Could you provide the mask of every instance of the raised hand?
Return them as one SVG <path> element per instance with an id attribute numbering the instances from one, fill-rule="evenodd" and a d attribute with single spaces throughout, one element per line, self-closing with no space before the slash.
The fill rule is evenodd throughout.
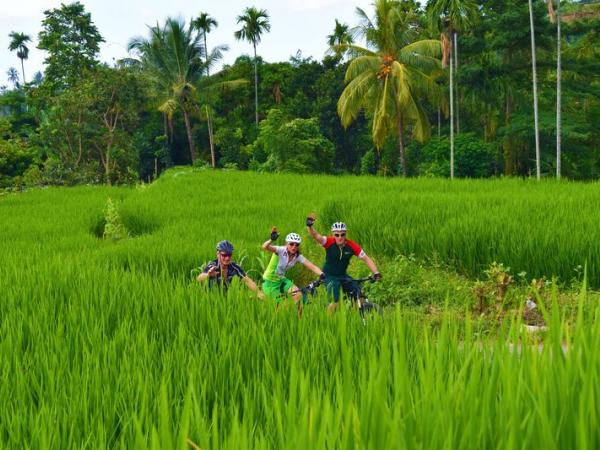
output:
<path id="1" fill-rule="evenodd" d="M 271 231 L 270 239 L 271 241 L 275 241 L 278 239 L 279 235 L 279 233 L 276 227 L 273 227 Z"/>

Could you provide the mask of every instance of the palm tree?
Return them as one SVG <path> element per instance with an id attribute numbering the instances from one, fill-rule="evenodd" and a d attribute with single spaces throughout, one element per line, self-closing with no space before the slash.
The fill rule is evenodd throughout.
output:
<path id="1" fill-rule="evenodd" d="M 258 88 L 257 65 L 257 57 L 256 46 L 260 42 L 262 34 L 270 31 L 269 15 L 266 10 L 262 9 L 259 10 L 254 7 L 247 7 L 243 14 L 237 17 L 237 24 L 243 23 L 243 27 L 234 33 L 235 40 L 245 40 L 252 43 L 254 51 L 255 86 L 255 115 L 256 125 L 258 125 Z"/>
<path id="2" fill-rule="evenodd" d="M 459 31 L 464 31 L 473 25 L 476 19 L 477 13 L 477 5 L 475 1 L 471 0 L 429 0 L 427 7 L 430 21 L 435 29 L 441 32 L 441 38 L 443 54 L 443 67 L 447 67 L 449 61 L 449 85 L 450 107 L 450 177 L 454 178 L 454 125 L 455 115 L 454 94 L 455 84 L 454 80 L 455 72 L 458 68 L 458 45 L 457 36 Z M 456 101 L 456 122 L 457 134 L 460 130 L 458 100 Z"/>
<path id="3" fill-rule="evenodd" d="M 531 35 L 531 47 L 532 69 L 533 85 L 534 107 L 535 144 L 536 152 L 536 177 L 539 181 L 541 174 L 540 157 L 539 134 L 538 100 L 537 93 L 537 73 L 536 58 L 535 35 L 534 28 L 533 9 L 532 0 L 529 0 L 530 29 Z"/>
<path id="4" fill-rule="evenodd" d="M 349 31 L 349 27 L 346 23 L 341 23 L 335 18 L 335 26 L 334 30 L 332 34 L 327 36 L 327 42 L 330 47 L 329 51 L 333 51 L 333 53 L 340 57 L 342 56 L 342 52 L 340 51 L 338 46 L 345 45 L 350 45 L 354 43 L 354 40 L 351 33 Z M 336 47 L 338 48 L 336 51 Z"/>
<path id="5" fill-rule="evenodd" d="M 8 80 L 9 82 L 13 83 L 14 89 L 18 88 L 19 84 L 19 76 L 18 72 L 14 67 L 10 67 L 7 72 Z"/>
<path id="6" fill-rule="evenodd" d="M 159 97 L 158 110 L 164 113 L 170 122 L 174 113 L 179 109 L 183 114 L 187 135 L 190 154 L 192 164 L 197 158 L 193 137 L 190 116 L 193 105 L 193 96 L 198 81 L 206 70 L 203 61 L 204 53 L 201 41 L 201 37 L 192 26 L 186 27 L 182 20 L 169 18 L 163 28 L 158 25 L 150 28 L 150 35 L 149 39 L 135 38 L 129 43 L 128 48 L 137 52 L 139 56 L 139 61 L 151 80 Z"/>
<path id="7" fill-rule="evenodd" d="M 427 98 L 435 100 L 439 90 L 433 76 L 439 69 L 440 42 L 436 40 L 422 40 L 413 42 L 418 30 L 415 26 L 416 15 L 411 11 L 403 11 L 401 0 L 375 0 L 375 20 L 371 21 L 363 9 L 357 8 L 357 12 L 362 21 L 361 25 L 357 28 L 358 34 L 366 39 L 367 48 L 351 45 L 340 46 L 340 49 L 351 50 L 355 57 L 350 60 L 345 76 L 346 86 L 339 99 L 337 107 L 343 126 L 348 127 L 363 109 L 372 117 L 372 139 L 379 149 L 391 134 L 397 134 L 400 160 L 403 174 L 407 175 L 404 141 L 404 128 L 407 123 L 412 123 L 415 137 L 420 140 L 426 139 L 430 133 L 430 124 L 423 106 L 423 100 Z"/>
<path id="8" fill-rule="evenodd" d="M 22 33 L 14 32 L 14 31 L 9 34 L 11 40 L 9 46 L 9 51 L 17 51 L 17 57 L 21 60 L 23 80 L 24 85 L 26 82 L 24 68 L 24 60 L 28 59 L 29 49 L 25 43 L 32 41 L 29 35 Z"/>
<path id="9" fill-rule="evenodd" d="M 210 17 L 208 13 L 202 12 L 197 18 L 192 21 L 191 25 L 196 29 L 202 32 L 204 43 L 204 54 L 208 56 L 207 41 L 207 34 L 211 31 L 213 27 L 217 28 L 218 22 L 214 18 Z M 210 76 L 208 64 L 206 70 L 207 76 Z"/>
<path id="10" fill-rule="evenodd" d="M 192 26 L 196 29 L 202 32 L 204 43 L 204 53 L 208 60 L 207 35 L 213 27 L 217 27 L 218 25 L 217 21 L 211 17 L 210 17 L 208 13 L 201 12 L 199 17 L 192 21 Z M 205 109 L 209 139 L 209 143 L 211 154 L 211 164 L 214 169 L 216 166 L 216 159 L 214 145 L 214 138 L 213 127 L 209 104 L 209 98 L 206 105 Z M 210 76 L 210 64 L 206 63 L 206 73 L 207 77 Z"/>

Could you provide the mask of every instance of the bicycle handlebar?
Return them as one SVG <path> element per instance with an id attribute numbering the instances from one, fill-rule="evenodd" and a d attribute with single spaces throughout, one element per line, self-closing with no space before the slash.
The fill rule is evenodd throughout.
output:
<path id="1" fill-rule="evenodd" d="M 292 291 L 292 294 L 314 290 L 316 288 L 326 282 L 326 280 L 317 279 L 303 287 L 301 287 L 296 290 Z M 368 276 L 368 277 L 352 279 L 354 281 L 360 284 L 366 282 L 377 282 L 373 275 Z"/>
<path id="2" fill-rule="evenodd" d="M 373 275 L 370 276 L 362 278 L 354 279 L 355 282 L 359 283 L 363 283 L 368 281 L 371 282 L 375 282 L 376 280 Z"/>

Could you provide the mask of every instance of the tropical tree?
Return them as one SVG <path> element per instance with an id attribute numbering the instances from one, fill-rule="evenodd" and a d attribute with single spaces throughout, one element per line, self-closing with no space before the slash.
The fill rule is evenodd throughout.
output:
<path id="1" fill-rule="evenodd" d="M 21 60 L 23 81 L 24 85 L 26 82 L 24 67 L 24 60 L 28 59 L 29 52 L 29 48 L 27 47 L 26 43 L 31 41 L 30 36 L 26 34 L 13 31 L 9 35 L 11 40 L 8 48 L 11 51 L 16 51 L 17 57 Z"/>
<path id="2" fill-rule="evenodd" d="M 191 119 L 191 112 L 194 105 L 193 96 L 197 83 L 205 71 L 205 66 L 203 62 L 204 52 L 200 36 L 192 26 L 186 27 L 185 23 L 178 19 L 168 18 L 163 28 L 158 25 L 150 27 L 150 38 L 135 38 L 129 43 L 128 48 L 136 52 L 139 58 L 139 62 L 152 82 L 157 98 L 158 110 L 164 113 L 170 123 L 174 114 L 178 109 L 182 113 L 185 124 L 191 161 L 195 161 L 197 156 L 192 132 Z"/>
<path id="3" fill-rule="evenodd" d="M 350 60 L 345 77 L 346 86 L 338 101 L 337 109 L 343 125 L 347 127 L 356 119 L 363 109 L 372 117 L 372 137 L 376 147 L 381 148 L 390 135 L 397 134 L 400 160 L 403 174 L 407 174 L 404 140 L 404 129 L 408 122 L 413 125 L 413 133 L 418 140 L 424 140 L 430 135 L 430 124 L 423 105 L 425 99 L 436 100 L 439 89 L 434 79 L 434 73 L 440 69 L 439 57 L 441 53 L 440 42 L 436 40 L 426 40 L 414 41 L 419 29 L 415 26 L 417 17 L 413 10 L 403 8 L 403 2 L 398 0 L 376 0 L 374 20 L 370 19 L 362 9 L 357 8 L 357 13 L 362 21 L 356 31 L 367 41 L 367 48 L 354 45 L 342 45 L 339 50 L 350 49 L 356 56 Z"/>
<path id="4" fill-rule="evenodd" d="M 262 34 L 270 31 L 269 15 L 266 10 L 262 9 L 259 10 L 254 7 L 247 7 L 243 14 L 237 17 L 237 24 L 243 24 L 242 28 L 234 33 L 235 40 L 244 40 L 252 43 L 254 51 L 255 92 L 255 117 L 256 125 L 258 125 L 258 87 L 257 64 L 257 53 L 256 49 L 257 45 L 261 40 Z"/>
<path id="5" fill-rule="evenodd" d="M 38 48 L 49 53 L 44 61 L 45 67 L 45 81 L 53 91 L 76 83 L 88 71 L 96 67 L 99 63 L 97 56 L 99 52 L 99 46 L 104 40 L 91 19 L 91 14 L 85 12 L 84 6 L 79 1 L 69 4 L 62 4 L 60 8 L 44 11 L 45 18 L 42 22 L 42 29 L 38 36 Z"/>
<path id="6" fill-rule="evenodd" d="M 214 18 L 210 17 L 208 13 L 202 12 L 197 18 L 192 21 L 192 26 L 196 29 L 202 32 L 204 43 L 204 53 L 208 59 L 209 54 L 207 44 L 207 35 L 213 27 L 217 27 L 218 23 Z M 209 139 L 209 143 L 211 155 L 211 164 L 214 169 L 216 166 L 216 159 L 214 145 L 214 134 L 209 101 L 206 101 L 205 110 L 207 120 L 207 124 Z M 206 73 L 207 77 L 210 76 L 210 64 L 206 63 Z"/>
<path id="7" fill-rule="evenodd" d="M 212 29 L 214 26 L 215 28 L 218 26 L 218 22 L 207 13 L 203 12 L 195 19 L 193 19 L 191 25 L 197 30 L 201 31 L 202 33 L 204 44 L 204 54 L 208 56 L 207 39 L 207 35 Z M 210 75 L 208 64 L 206 70 L 207 76 Z"/>
<path id="8" fill-rule="evenodd" d="M 455 104 L 454 100 L 455 84 L 455 72 L 458 68 L 458 46 L 457 35 L 459 31 L 464 31 L 473 25 L 477 16 L 477 11 L 478 7 L 475 1 L 471 0 L 430 0 L 427 6 L 428 13 L 430 21 L 433 27 L 441 33 L 440 40 L 441 38 L 443 55 L 442 60 L 443 67 L 447 67 L 449 61 L 450 131 L 450 158 L 451 162 L 450 167 L 450 177 L 454 178 L 454 142 Z M 458 100 L 456 102 L 456 123 L 457 133 L 460 130 Z"/>
<path id="9" fill-rule="evenodd" d="M 532 0 L 529 0 L 530 31 L 531 33 L 531 55 L 532 69 L 533 87 L 534 109 L 535 142 L 536 162 L 536 176 L 539 181 L 541 174 L 540 150 L 539 139 L 539 121 L 538 106 L 537 83 L 536 47 L 535 46 L 535 37 Z"/>
<path id="10" fill-rule="evenodd" d="M 14 67 L 10 67 L 7 71 L 8 81 L 12 83 L 15 89 L 18 87 L 19 83 L 19 76 L 18 72 Z"/>
<path id="11" fill-rule="evenodd" d="M 335 27 L 333 33 L 327 36 L 327 42 L 330 47 L 330 51 L 337 46 L 350 45 L 354 43 L 354 40 L 349 30 L 349 26 L 345 23 L 341 23 L 335 18 Z M 341 58 L 342 54 L 338 49 L 337 51 L 333 50 L 333 53 L 337 56 Z"/>

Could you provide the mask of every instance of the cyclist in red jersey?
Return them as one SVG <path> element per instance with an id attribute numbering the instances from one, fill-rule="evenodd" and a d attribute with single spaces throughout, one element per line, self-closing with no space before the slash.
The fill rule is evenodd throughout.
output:
<path id="1" fill-rule="evenodd" d="M 317 243 L 324 247 L 326 254 L 326 259 L 323 268 L 327 290 L 334 298 L 334 302 L 328 306 L 328 312 L 333 312 L 339 307 L 340 289 L 351 298 L 356 299 L 359 293 L 359 286 L 346 272 L 352 256 L 356 256 L 363 260 L 372 272 L 375 280 L 381 279 L 381 275 L 376 265 L 373 261 L 356 242 L 350 240 L 346 238 L 347 229 L 346 224 L 342 222 L 335 222 L 331 227 L 332 235 L 328 236 L 321 236 L 313 227 L 315 220 L 314 216 L 308 216 L 306 220 L 307 229 L 309 233 Z"/>

